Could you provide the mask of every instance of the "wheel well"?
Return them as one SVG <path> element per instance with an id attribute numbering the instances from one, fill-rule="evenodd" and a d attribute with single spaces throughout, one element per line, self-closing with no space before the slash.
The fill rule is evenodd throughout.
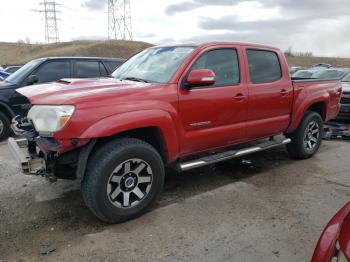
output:
<path id="1" fill-rule="evenodd" d="M 317 102 L 319 103 L 316 103 L 310 106 L 307 110 L 308 111 L 312 111 L 318 113 L 322 118 L 324 121 L 326 118 L 326 107 L 325 103 L 321 102 Z"/>
<path id="2" fill-rule="evenodd" d="M 10 122 L 11 122 L 11 121 L 13 117 L 12 113 L 4 106 L 1 104 L 0 105 L 0 112 L 4 113 L 6 115 Z"/>
<path id="3" fill-rule="evenodd" d="M 131 137 L 139 139 L 144 141 L 148 143 L 154 147 L 158 152 L 162 158 L 164 162 L 167 162 L 168 157 L 167 156 L 167 150 L 165 145 L 163 136 L 159 127 L 151 126 L 153 127 L 146 127 L 130 130 L 123 132 L 117 134 L 110 137 L 108 137 L 100 138 L 97 142 L 93 150 L 94 151 L 101 146 L 107 142 L 108 142 L 114 139 L 125 137 Z"/>

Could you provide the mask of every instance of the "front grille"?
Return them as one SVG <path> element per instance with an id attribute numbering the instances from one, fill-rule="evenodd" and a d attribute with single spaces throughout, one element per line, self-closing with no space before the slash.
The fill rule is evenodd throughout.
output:
<path id="1" fill-rule="evenodd" d="M 350 98 L 344 98 L 342 97 L 340 101 L 341 104 L 350 104 Z"/>
<path id="2" fill-rule="evenodd" d="M 350 104 L 350 92 L 343 92 L 340 102 L 342 104 Z"/>

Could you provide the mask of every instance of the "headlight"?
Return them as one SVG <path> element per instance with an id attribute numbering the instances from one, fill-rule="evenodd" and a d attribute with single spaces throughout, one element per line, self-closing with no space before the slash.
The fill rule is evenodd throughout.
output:
<path id="1" fill-rule="evenodd" d="M 40 105 L 34 105 L 30 110 L 27 117 L 29 119 L 33 122 L 36 131 L 43 135 L 50 135 L 54 132 L 60 131 L 67 123 L 73 114 L 76 107 L 69 105 L 56 106 Z"/>

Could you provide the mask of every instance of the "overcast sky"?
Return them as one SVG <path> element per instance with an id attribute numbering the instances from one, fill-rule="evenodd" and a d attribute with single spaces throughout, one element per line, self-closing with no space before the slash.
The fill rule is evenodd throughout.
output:
<path id="1" fill-rule="evenodd" d="M 296 51 L 310 51 L 317 55 L 350 57 L 350 0 L 208 0 L 131 0 L 132 21 L 134 40 L 140 40 L 156 44 L 161 43 L 218 40 L 239 41 L 269 44 L 285 50 L 290 46 Z M 60 11 L 59 32 L 61 41 L 67 41 L 79 39 L 105 39 L 107 35 L 107 0 L 57 0 L 61 4 Z M 0 41 L 14 42 L 27 37 L 33 42 L 44 42 L 44 24 L 43 15 L 30 10 L 41 8 L 39 4 L 40 0 L 0 0 Z"/>

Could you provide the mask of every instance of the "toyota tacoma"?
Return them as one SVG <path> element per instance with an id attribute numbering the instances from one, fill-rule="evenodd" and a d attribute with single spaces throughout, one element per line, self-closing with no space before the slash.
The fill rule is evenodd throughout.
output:
<path id="1" fill-rule="evenodd" d="M 11 127 L 20 138 L 8 140 L 9 147 L 17 158 L 25 174 L 42 175 L 52 181 L 58 179 L 80 179 L 83 198 L 89 209 L 101 220 L 112 223 L 128 220 L 145 212 L 156 199 L 164 185 L 165 167 L 172 167 L 184 171 L 286 144 L 290 157 L 304 159 L 314 156 L 320 146 L 323 132 L 323 122 L 335 117 L 340 108 L 341 84 L 338 80 L 291 79 L 285 57 L 279 49 L 262 45 L 226 42 L 212 42 L 194 45 L 176 45 L 151 47 L 132 57 L 113 73 L 113 78 L 97 79 L 65 79 L 52 83 L 22 88 L 16 91 L 29 99 L 31 107 L 26 118 L 15 117 Z"/>

